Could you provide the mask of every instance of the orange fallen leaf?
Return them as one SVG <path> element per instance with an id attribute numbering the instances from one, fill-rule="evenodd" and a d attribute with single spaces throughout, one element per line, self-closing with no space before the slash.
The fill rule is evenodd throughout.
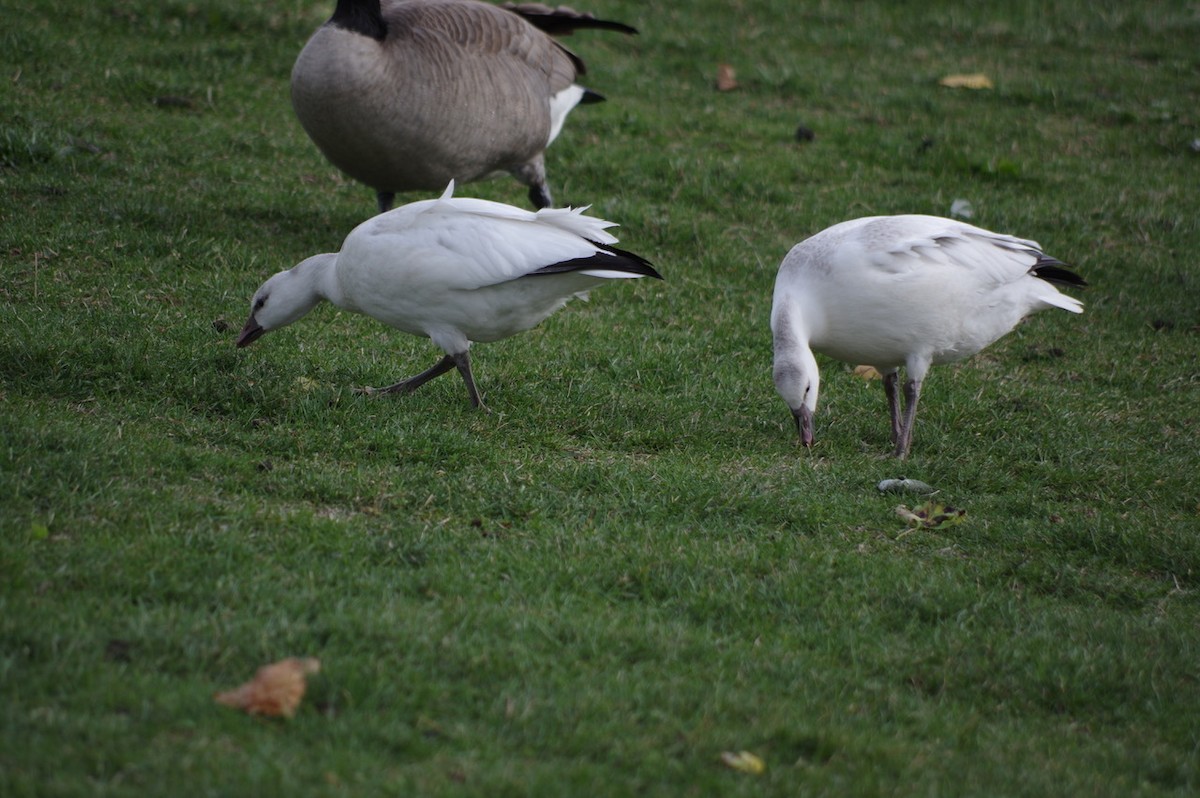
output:
<path id="1" fill-rule="evenodd" d="M 881 379 L 882 375 L 873 367 L 868 365 L 859 365 L 854 367 L 853 374 L 865 380 L 874 380 Z"/>
<path id="2" fill-rule="evenodd" d="M 214 699 L 219 703 L 242 710 L 251 715 L 259 714 L 274 717 L 281 716 L 290 718 L 294 715 L 306 689 L 306 675 L 319 672 L 321 665 L 319 659 L 291 657 L 260 668 L 254 678 L 233 690 L 214 694 Z"/>
<path id="3" fill-rule="evenodd" d="M 725 63 L 719 63 L 717 70 L 716 87 L 718 91 L 730 91 L 738 88 L 738 84 L 735 71 L 732 65 Z"/>
<path id="4" fill-rule="evenodd" d="M 936 529 L 959 524 L 966 520 L 966 510 L 932 501 L 914 509 L 910 509 L 904 505 L 897 506 L 894 510 L 910 526 L 915 528 Z"/>
<path id="5" fill-rule="evenodd" d="M 955 88 L 980 89 L 989 89 L 993 88 L 993 83 L 989 77 L 982 73 L 972 73 L 970 74 L 954 74 L 945 76 L 939 80 L 939 84 L 945 87 Z"/>
<path id="6" fill-rule="evenodd" d="M 765 771 L 765 763 L 760 757 L 748 751 L 733 752 L 726 751 L 721 754 L 721 762 L 729 768 L 754 775 L 759 775 Z"/>

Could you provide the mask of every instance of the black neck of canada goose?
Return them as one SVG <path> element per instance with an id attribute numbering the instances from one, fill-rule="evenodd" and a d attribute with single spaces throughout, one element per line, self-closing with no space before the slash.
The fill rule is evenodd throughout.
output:
<path id="1" fill-rule="evenodd" d="M 385 40 L 388 30 L 382 15 L 380 0 L 338 0 L 335 10 L 329 21 L 331 25 L 381 41 Z"/>

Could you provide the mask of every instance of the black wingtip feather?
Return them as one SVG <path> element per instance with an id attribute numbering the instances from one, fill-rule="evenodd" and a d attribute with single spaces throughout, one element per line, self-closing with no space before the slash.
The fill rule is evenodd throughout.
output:
<path id="1" fill-rule="evenodd" d="M 1032 269 L 1033 274 L 1037 277 L 1055 285 L 1085 288 L 1089 284 L 1081 277 L 1066 267 L 1065 263 L 1051 256 L 1041 255 Z"/>
<path id="2" fill-rule="evenodd" d="M 640 33 L 636 28 L 619 22 L 599 19 L 589 13 L 579 13 L 565 7 L 552 8 L 541 3 L 527 3 L 505 2 L 500 7 L 517 14 L 536 27 L 551 35 L 560 36 L 570 35 L 574 30 L 585 29 L 607 30 L 632 35 Z"/>
<path id="3" fill-rule="evenodd" d="M 592 242 L 600 251 L 589 256 L 547 265 L 529 274 L 531 276 L 558 274 L 595 268 L 617 271 L 663 280 L 664 279 L 648 260 L 637 254 L 617 247 Z"/>
<path id="4" fill-rule="evenodd" d="M 665 280 L 648 260 L 635 253 L 613 246 L 596 244 L 601 248 L 626 260 L 632 267 L 621 269 L 659 280 Z"/>
<path id="5" fill-rule="evenodd" d="M 576 30 L 586 29 L 605 30 L 623 33 L 627 35 L 636 35 L 640 32 L 634 27 L 619 22 L 585 17 L 571 18 L 564 18 L 547 15 L 541 15 L 526 13 L 521 13 L 523 17 L 536 27 L 551 35 L 558 36 L 568 36 Z"/>

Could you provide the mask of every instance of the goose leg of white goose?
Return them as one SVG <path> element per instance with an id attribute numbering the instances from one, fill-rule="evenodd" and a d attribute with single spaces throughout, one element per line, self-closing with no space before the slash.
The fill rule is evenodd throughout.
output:
<path id="1" fill-rule="evenodd" d="M 375 389 L 366 389 L 366 393 L 411 393 L 432 379 L 449 371 L 457 365 L 454 359 L 450 355 L 446 355 L 433 366 L 425 371 L 419 374 L 383 388 Z"/>
<path id="2" fill-rule="evenodd" d="M 889 407 L 891 427 L 891 440 L 894 446 L 899 443 L 901 430 L 900 410 L 897 392 L 898 371 L 891 371 L 883 376 L 883 386 Z"/>
<path id="3" fill-rule="evenodd" d="M 391 209 L 395 196 L 394 192 L 386 191 L 377 191 L 377 201 L 380 214 L 383 213 Z"/>
<path id="4" fill-rule="evenodd" d="M 915 417 L 922 384 L 919 379 L 909 379 L 904 383 L 905 403 L 905 411 L 900 436 L 893 456 L 902 459 L 906 458 L 911 447 Z"/>
<path id="5" fill-rule="evenodd" d="M 483 403 L 481 396 L 476 386 L 471 370 L 469 352 L 464 351 L 458 354 L 447 356 L 457 368 L 466 386 L 472 407 L 481 409 L 487 412 L 491 412 Z"/>

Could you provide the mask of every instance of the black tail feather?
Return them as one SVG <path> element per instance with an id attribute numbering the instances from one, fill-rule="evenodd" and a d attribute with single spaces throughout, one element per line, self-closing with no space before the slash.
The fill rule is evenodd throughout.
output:
<path id="1" fill-rule="evenodd" d="M 1066 263 L 1047 255 L 1041 254 L 1031 271 L 1035 276 L 1055 285 L 1085 288 L 1089 284 L 1081 277 L 1066 267 Z"/>

